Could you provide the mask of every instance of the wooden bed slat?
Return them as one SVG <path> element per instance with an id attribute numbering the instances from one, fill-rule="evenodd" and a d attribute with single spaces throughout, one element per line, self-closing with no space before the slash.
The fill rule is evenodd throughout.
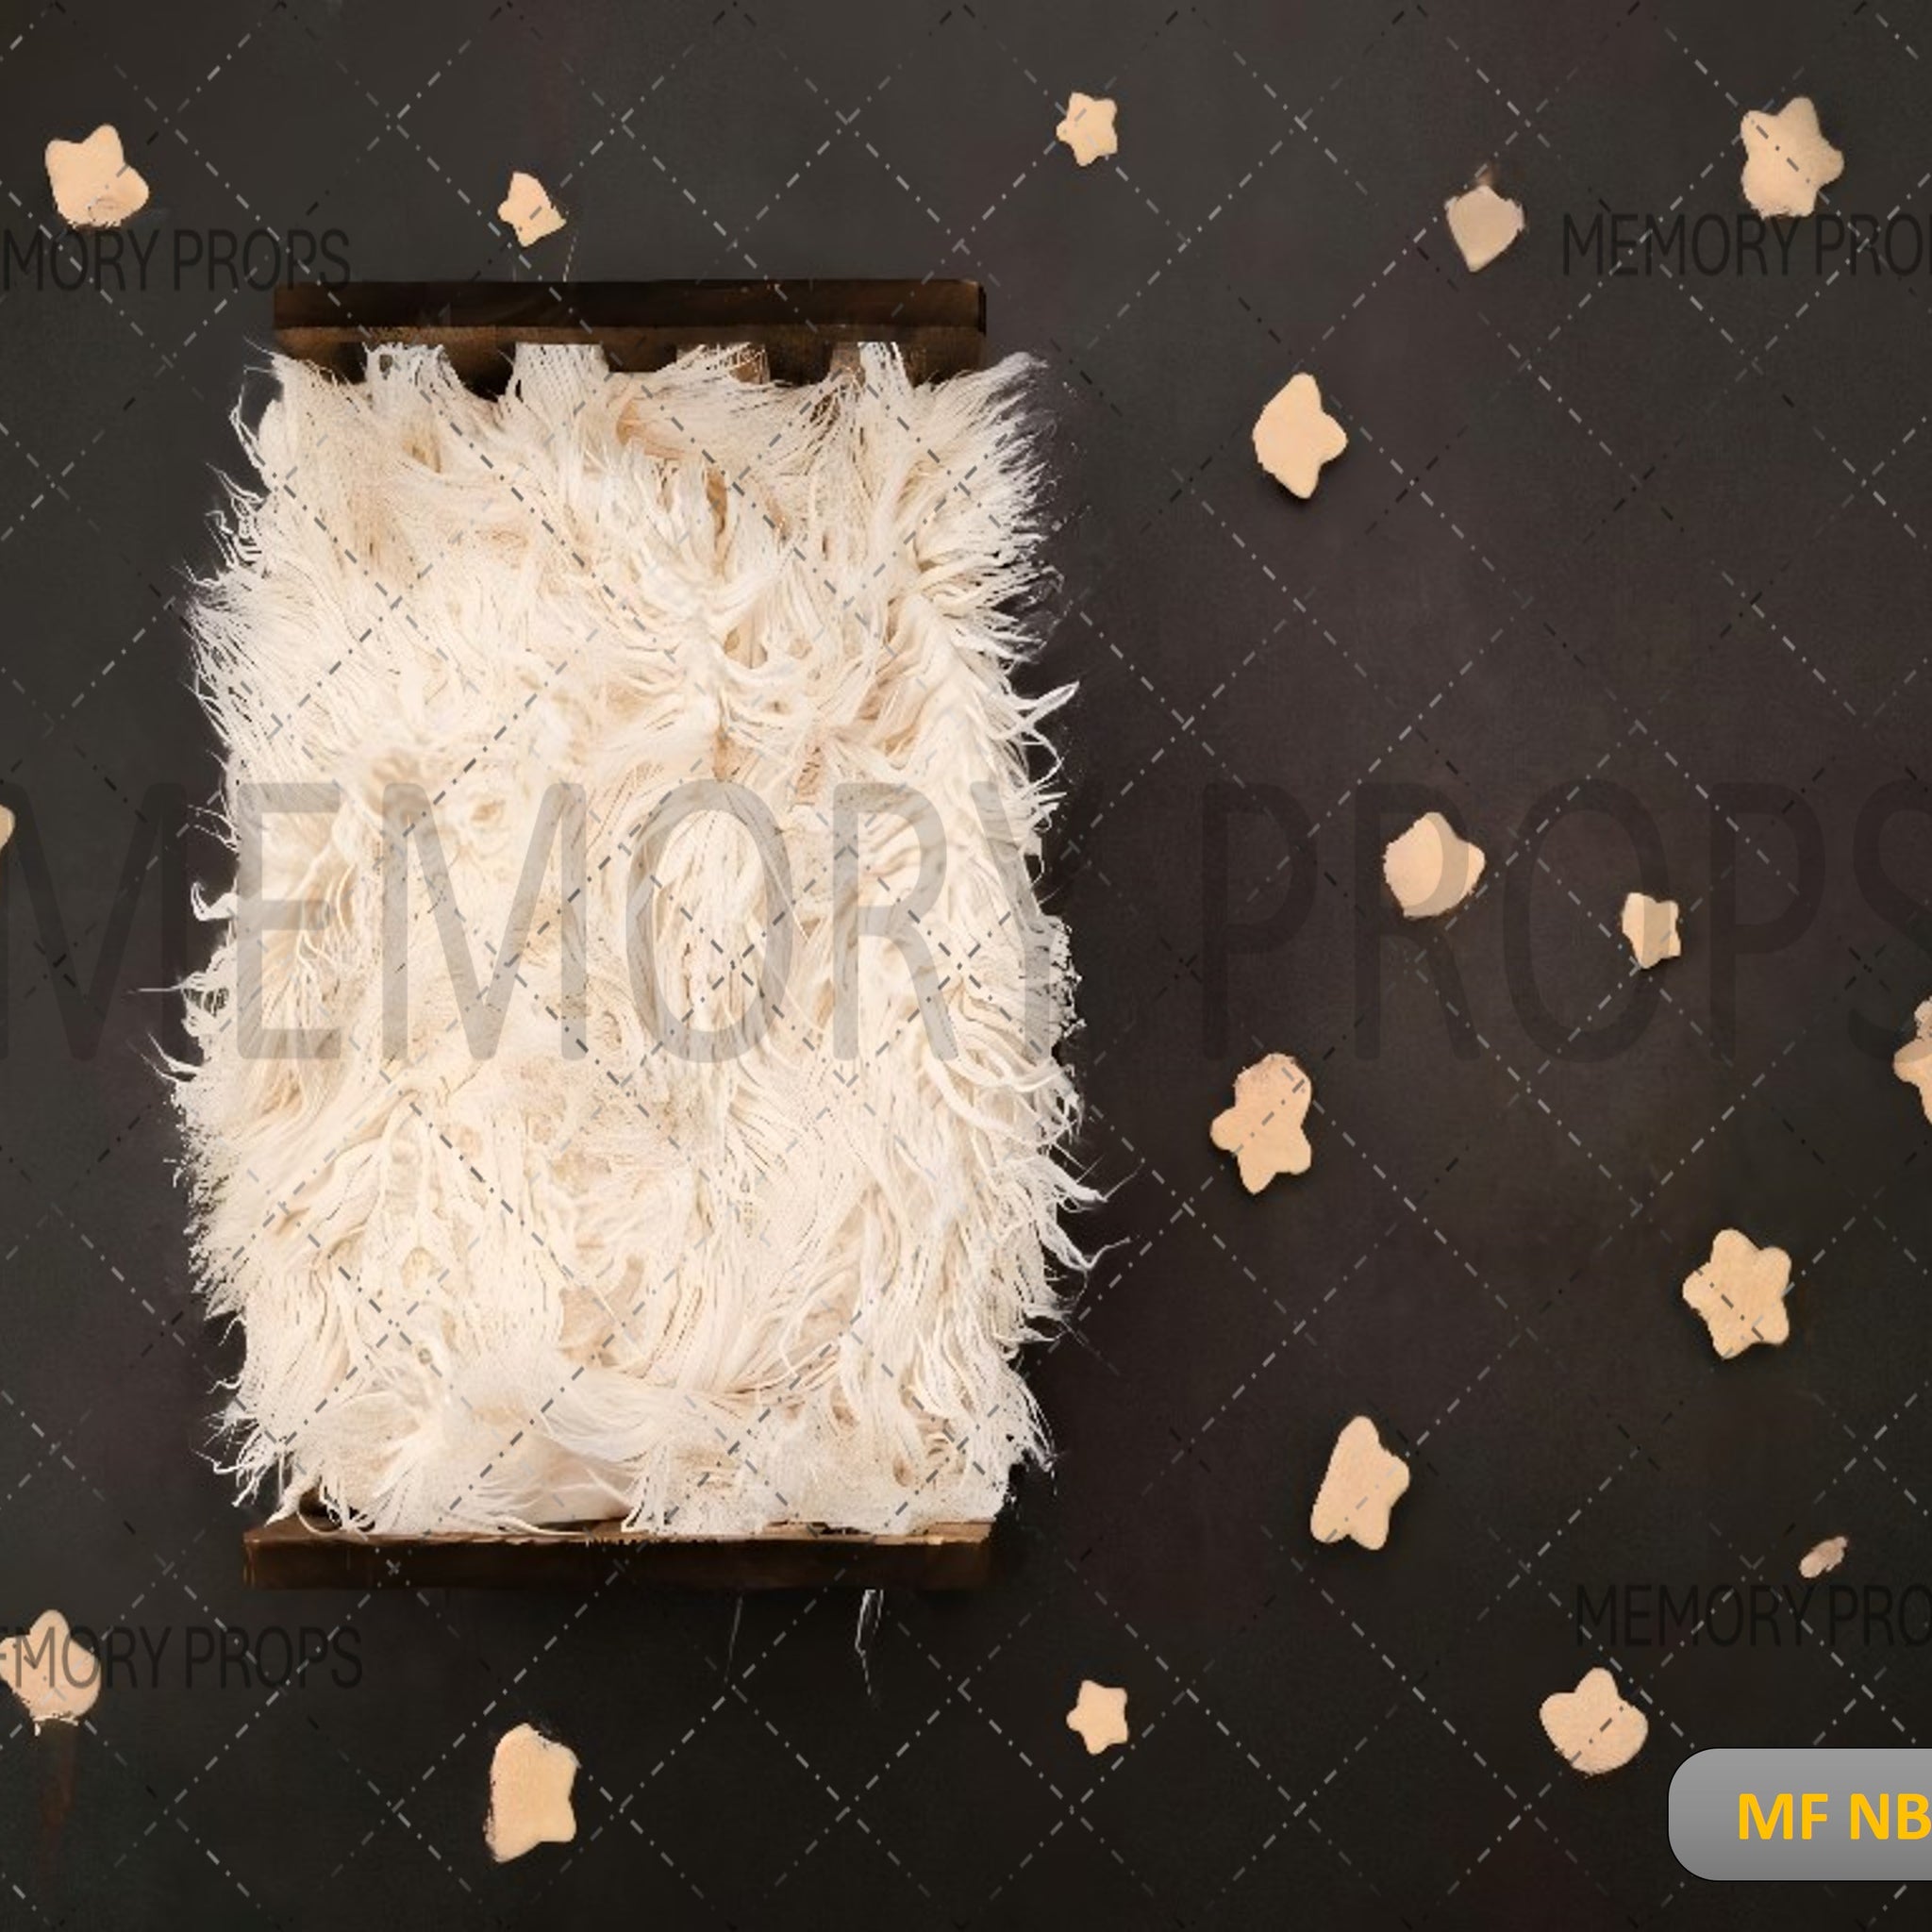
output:
<path id="1" fill-rule="evenodd" d="M 669 364 L 680 350 L 740 341 L 763 348 L 774 380 L 809 383 L 824 376 L 837 345 L 878 341 L 899 344 L 914 380 L 935 379 L 980 366 L 986 348 L 986 304 L 981 285 L 971 281 L 860 280 L 752 282 L 699 280 L 624 283 L 401 283 L 301 284 L 274 291 L 274 336 L 279 351 L 358 380 L 369 347 L 388 342 L 441 345 L 466 384 L 487 391 L 502 386 L 510 347 L 520 341 L 598 343 L 615 369 L 644 372 Z"/>
<path id="2" fill-rule="evenodd" d="M 732 1591 L 837 1587 L 900 1587 L 949 1591 L 978 1588 L 991 1577 L 994 1547 L 990 1522 L 942 1524 L 914 1536 L 877 1538 L 801 1527 L 780 1527 L 748 1539 L 677 1539 L 625 1533 L 616 1522 L 592 1524 L 549 1536 L 357 1536 L 306 1512 L 246 1530 L 242 1538 L 244 1583 L 255 1588 L 290 1590 L 455 1587 L 587 1590 L 605 1583 L 614 1565 L 640 1581 Z"/>

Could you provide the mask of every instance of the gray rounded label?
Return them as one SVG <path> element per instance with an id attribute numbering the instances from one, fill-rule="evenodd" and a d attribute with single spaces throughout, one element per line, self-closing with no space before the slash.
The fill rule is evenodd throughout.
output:
<path id="1" fill-rule="evenodd" d="M 1669 1792 L 1669 1832 L 1673 1853 L 1687 1871 L 1706 1879 L 1907 1880 L 1932 1878 L 1932 1748 L 1728 1748 L 1700 1751 L 1678 1767 Z"/>

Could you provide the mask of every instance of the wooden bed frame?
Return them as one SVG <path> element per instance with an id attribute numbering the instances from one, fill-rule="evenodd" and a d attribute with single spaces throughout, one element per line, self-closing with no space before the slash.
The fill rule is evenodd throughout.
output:
<path id="1" fill-rule="evenodd" d="M 748 371 L 781 382 L 816 382 L 865 342 L 896 343 L 914 380 L 931 380 L 978 367 L 985 357 L 986 302 L 978 283 L 954 280 L 802 280 L 778 282 L 671 281 L 627 283 L 373 283 L 284 287 L 274 293 L 274 341 L 278 351 L 359 381 L 370 350 L 390 343 L 440 345 L 467 385 L 487 394 L 502 389 L 516 342 L 596 343 L 615 370 L 650 371 L 696 347 L 745 344 Z M 779 1525 L 750 1539 L 672 1538 L 625 1532 L 618 1522 L 589 1523 L 544 1535 L 361 1536 L 308 1507 L 242 1534 L 243 1581 L 262 1589 L 510 1587 L 582 1591 L 603 1584 L 615 1567 L 644 1581 L 735 1591 L 844 1586 L 967 1590 L 990 1580 L 994 1552 L 991 1522 L 945 1524 L 908 1536 L 870 1537 L 811 1524 Z"/>

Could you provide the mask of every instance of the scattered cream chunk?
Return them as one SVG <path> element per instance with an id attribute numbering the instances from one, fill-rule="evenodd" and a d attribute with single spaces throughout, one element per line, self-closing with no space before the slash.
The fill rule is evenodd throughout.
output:
<path id="1" fill-rule="evenodd" d="M 1127 1742 L 1129 1734 L 1125 1712 L 1128 1692 L 1123 1688 L 1108 1687 L 1091 1680 L 1082 1680 L 1074 1707 L 1066 1714 L 1067 1727 L 1081 1736 L 1090 1756 Z"/>
<path id="2" fill-rule="evenodd" d="M 527 246 L 560 230 L 566 224 L 565 218 L 554 204 L 540 179 L 524 172 L 512 172 L 507 197 L 497 209 L 498 217 L 513 228 L 520 245 Z"/>
<path id="3" fill-rule="evenodd" d="M 82 142 L 50 141 L 45 148 L 45 164 L 53 198 L 62 218 L 75 228 L 116 226 L 146 205 L 150 191 L 143 177 L 125 160 L 121 138 L 113 125 L 103 124 Z"/>
<path id="4" fill-rule="evenodd" d="M 1471 273 L 1480 272 L 1506 252 L 1524 232 L 1526 223 L 1523 206 L 1499 194 L 1486 178 L 1479 178 L 1476 185 L 1444 204 L 1449 229 Z"/>
<path id="5" fill-rule="evenodd" d="M 1715 1236 L 1709 1259 L 1684 1281 L 1683 1300 L 1703 1317 L 1709 1329 L 1713 1346 L 1720 1358 L 1731 1358 L 1758 1342 L 1779 1346 L 1788 1339 L 1790 1328 L 1785 1304 L 1790 1282 L 1790 1259 L 1784 1250 L 1773 1247 L 1760 1249 L 1743 1233 L 1727 1227 Z"/>
<path id="6" fill-rule="evenodd" d="M 1312 1081 L 1291 1056 L 1273 1054 L 1237 1074 L 1234 1106 L 1214 1118 L 1209 1134 L 1215 1147 L 1235 1155 L 1241 1182 L 1250 1193 L 1258 1193 L 1279 1174 L 1301 1174 L 1311 1166 L 1312 1150 L 1303 1125 L 1312 1101 Z"/>
<path id="7" fill-rule="evenodd" d="M 74 1638 L 62 1613 L 50 1608 L 40 1616 L 26 1633 L 0 1641 L 0 1677 L 25 1708 L 37 1732 L 47 1724 L 75 1724 L 93 1707 L 101 1689 L 101 1665 L 97 1657 Z"/>
<path id="8" fill-rule="evenodd" d="M 1557 1692 L 1545 1699 L 1539 1709 L 1541 1725 L 1555 1747 L 1573 1768 L 1587 1775 L 1598 1775 L 1623 1766 L 1637 1755 L 1647 1738 L 1648 1721 L 1639 1708 L 1622 1697 L 1610 1671 L 1596 1667 L 1586 1674 L 1574 1691 Z"/>
<path id="9" fill-rule="evenodd" d="M 1457 908 L 1474 891 L 1483 874 L 1487 857 L 1478 847 L 1461 839 L 1441 813 L 1431 811 L 1415 822 L 1385 849 L 1384 877 L 1407 919 L 1439 916 Z"/>
<path id="10" fill-rule="evenodd" d="M 499 1863 L 517 1858 L 541 1843 L 565 1843 L 575 1839 L 576 1826 L 570 1796 L 579 1762 L 574 1752 L 525 1724 L 518 1725 L 499 1739 L 491 1761 L 491 1806 L 485 1835 L 492 1856 Z"/>
<path id="11" fill-rule="evenodd" d="M 1383 1446 L 1373 1420 L 1357 1415 L 1341 1429 L 1311 1512 L 1310 1529 L 1317 1541 L 1331 1543 L 1349 1538 L 1369 1550 L 1380 1550 L 1387 1543 L 1391 1508 L 1410 1484 L 1408 1464 Z"/>
<path id="12" fill-rule="evenodd" d="M 1627 894 L 1622 909 L 1622 933 L 1630 946 L 1638 967 L 1648 970 L 1663 960 L 1681 957 L 1682 943 L 1678 929 L 1679 905 L 1674 901 L 1654 899 L 1637 891 Z"/>
<path id="13" fill-rule="evenodd" d="M 1769 218 L 1811 216 L 1821 189 L 1838 179 L 1843 171 L 1844 158 L 1823 135 L 1816 108 L 1807 97 L 1798 96 L 1776 114 L 1750 111 L 1743 115 L 1740 132 L 1747 153 L 1740 182 L 1745 198 L 1759 215 Z"/>
<path id="14" fill-rule="evenodd" d="M 1057 139 L 1070 148 L 1079 165 L 1084 168 L 1096 159 L 1117 153 L 1116 105 L 1111 99 L 1091 97 L 1076 91 L 1070 95 L 1066 115 L 1056 129 Z"/>
<path id="15" fill-rule="evenodd" d="M 1914 1015 L 1915 1037 L 1896 1053 L 1891 1063 L 1897 1078 L 1918 1089 L 1925 1117 L 1932 1122 L 1932 998 L 1918 1006 Z"/>
<path id="16" fill-rule="evenodd" d="M 1840 1535 L 1824 1540 L 1809 1550 L 1801 1559 L 1798 1568 L 1803 1578 L 1812 1579 L 1837 1569 L 1843 1560 L 1849 1547 L 1849 1538 Z"/>
<path id="17" fill-rule="evenodd" d="M 1295 496 L 1306 501 L 1313 494 L 1323 467 L 1344 452 L 1348 439 L 1341 425 L 1324 410 L 1318 384 L 1312 375 L 1304 371 L 1293 375 L 1267 405 L 1254 426 L 1253 444 L 1260 465 Z"/>

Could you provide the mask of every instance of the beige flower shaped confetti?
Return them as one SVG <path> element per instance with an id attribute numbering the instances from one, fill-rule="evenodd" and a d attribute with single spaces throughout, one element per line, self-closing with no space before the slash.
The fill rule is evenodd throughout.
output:
<path id="1" fill-rule="evenodd" d="M 22 1703 L 37 1732 L 48 1724 L 75 1724 L 90 1711 L 97 1700 L 101 1685 L 101 1667 L 98 1657 L 73 1637 L 64 1615 L 51 1608 L 42 1614 L 27 1632 L 0 1641 L 0 1677 Z"/>
<path id="2" fill-rule="evenodd" d="M 1802 1577 L 1810 1580 L 1835 1570 L 1841 1564 L 1849 1548 L 1849 1539 L 1841 1535 L 1824 1540 L 1808 1550 L 1800 1560 L 1798 1567 Z"/>
<path id="3" fill-rule="evenodd" d="M 148 183 L 125 159 L 121 138 L 112 125 L 103 124 L 82 142 L 50 141 L 45 148 L 45 164 L 53 197 L 61 217 L 75 228 L 116 226 L 143 207 L 149 198 Z"/>
<path id="4" fill-rule="evenodd" d="M 576 1827 L 570 1796 L 579 1762 L 574 1752 L 526 1724 L 516 1726 L 499 1740 L 492 1757 L 491 1779 L 491 1807 L 485 1837 L 492 1857 L 500 1863 L 517 1858 L 541 1843 L 567 1843 L 575 1839 Z"/>
<path id="5" fill-rule="evenodd" d="M 1218 1115 L 1211 1124 L 1210 1138 L 1217 1149 L 1235 1154 L 1242 1185 L 1251 1194 L 1260 1192 L 1276 1175 L 1305 1174 L 1311 1164 L 1312 1151 L 1303 1124 L 1312 1101 L 1312 1081 L 1291 1056 L 1274 1054 L 1240 1073 L 1235 1081 L 1235 1106 Z"/>
<path id="6" fill-rule="evenodd" d="M 1296 497 L 1306 501 L 1314 493 L 1322 468 L 1344 452 L 1348 440 L 1340 424 L 1324 412 L 1317 381 L 1304 371 L 1296 375 L 1271 399 L 1253 427 L 1253 444 L 1259 464 Z"/>
<path id="7" fill-rule="evenodd" d="M 1522 234 L 1527 225 L 1523 206 L 1497 193 L 1486 168 L 1471 189 L 1445 203 L 1446 223 L 1470 272 L 1478 273 L 1498 258 Z"/>
<path id="8" fill-rule="evenodd" d="M 1919 1090 L 1923 1109 L 1928 1122 L 1932 1122 L 1932 998 L 1918 1006 L 1914 1015 L 1915 1037 L 1896 1053 L 1892 1062 L 1893 1071 L 1898 1079 Z"/>
<path id="9" fill-rule="evenodd" d="M 553 203 L 541 183 L 534 176 L 522 172 L 512 172 L 508 195 L 497 210 L 498 217 L 514 229 L 520 245 L 527 246 L 565 227 L 565 218 Z"/>
<path id="10" fill-rule="evenodd" d="M 1679 908 L 1676 901 L 1653 899 L 1640 892 L 1628 893 L 1622 908 L 1621 928 L 1639 968 L 1648 970 L 1666 959 L 1681 957 L 1682 944 L 1677 926 Z"/>
<path id="11" fill-rule="evenodd" d="M 1116 103 L 1107 98 L 1094 98 L 1075 91 L 1070 95 L 1066 116 L 1056 128 L 1056 138 L 1071 149 L 1078 164 L 1084 168 L 1096 159 L 1117 153 Z"/>
<path id="12" fill-rule="evenodd" d="M 1410 1484 L 1408 1464 L 1383 1447 L 1374 1421 L 1362 1415 L 1353 1418 L 1341 1432 L 1311 1512 L 1310 1531 L 1318 1541 L 1330 1544 L 1348 1537 L 1368 1550 L 1380 1550 L 1387 1542 L 1392 1507 Z"/>
<path id="13" fill-rule="evenodd" d="M 1129 1731 L 1125 1714 L 1127 1696 L 1125 1689 L 1104 1686 L 1091 1680 L 1082 1680 L 1074 1707 L 1066 1714 L 1067 1727 L 1080 1735 L 1090 1755 L 1096 1755 L 1128 1741 Z"/>
<path id="14" fill-rule="evenodd" d="M 1595 1775 L 1613 1771 L 1633 1759 L 1647 1738 L 1648 1722 L 1641 1710 L 1622 1697 L 1611 1672 L 1598 1667 L 1587 1673 L 1574 1691 L 1554 1693 L 1539 1708 L 1542 1727 L 1558 1753 L 1580 1774 Z"/>
<path id="15" fill-rule="evenodd" d="M 1725 1228 L 1714 1238 L 1710 1258 L 1684 1281 L 1682 1299 L 1706 1320 L 1717 1356 L 1727 1360 L 1758 1342 L 1779 1346 L 1789 1338 L 1790 1326 L 1784 1303 L 1790 1288 L 1790 1261 L 1785 1251 L 1774 1247 L 1760 1249 L 1739 1230 Z"/>
<path id="16" fill-rule="evenodd" d="M 1418 820 L 1384 850 L 1384 876 L 1406 919 L 1440 916 L 1457 908 L 1474 891 L 1485 869 L 1486 856 L 1478 847 L 1461 839 L 1442 813 L 1431 811 Z"/>
<path id="17" fill-rule="evenodd" d="M 1824 139 L 1814 104 L 1806 96 L 1795 97 L 1779 113 L 1747 112 L 1742 118 L 1740 133 L 1747 153 L 1740 181 L 1745 199 L 1757 213 L 1767 218 L 1809 216 L 1814 210 L 1819 191 L 1838 179 L 1843 171 L 1844 156 Z"/>
<path id="18" fill-rule="evenodd" d="M 5 807 L 0 807 L 0 849 L 4 849 L 12 837 L 16 823 L 14 814 Z"/>

